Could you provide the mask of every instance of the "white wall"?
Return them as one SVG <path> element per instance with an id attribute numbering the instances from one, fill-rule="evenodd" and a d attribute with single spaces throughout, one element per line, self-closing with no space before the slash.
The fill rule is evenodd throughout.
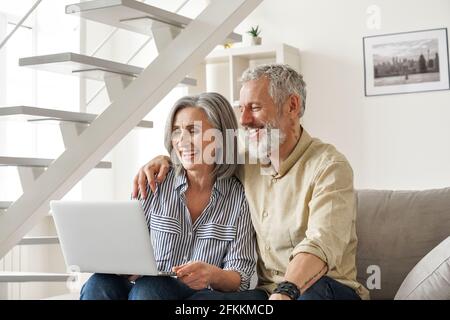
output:
<path id="1" fill-rule="evenodd" d="M 342 1 L 320 0 L 283 1 L 266 0 L 235 30 L 243 34 L 253 25 L 260 25 L 264 43 L 283 42 L 299 48 L 301 52 L 301 70 L 308 85 L 307 111 L 303 121 L 306 128 L 315 136 L 334 144 L 348 157 L 355 171 L 355 184 L 357 188 L 422 189 L 450 186 L 450 145 L 446 142 L 450 136 L 450 126 L 446 125 L 450 114 L 450 91 L 433 92 L 373 97 L 364 97 L 364 66 L 362 40 L 363 36 L 446 27 L 450 26 L 450 0 L 440 0 L 421 1 L 415 0 L 348 0 Z M 118 146 L 112 154 L 115 165 L 110 181 L 115 186 L 106 193 L 120 200 L 128 196 L 134 171 L 150 157 L 163 151 L 161 137 L 166 112 L 173 99 L 168 99 L 148 115 L 148 119 L 155 120 L 156 128 L 150 132 L 133 133 Z M 100 56 L 124 62 L 142 42 L 143 37 L 121 30 L 103 51 L 99 52 Z M 381 11 L 380 29 L 368 29 L 367 22 L 369 16 L 366 11 L 370 5 L 377 5 Z M 144 66 L 153 59 L 155 53 L 151 43 L 132 62 L 137 65 Z M 204 0 L 195 0 L 181 12 L 194 18 L 200 11 Z M 96 25 L 97 35 L 91 28 L 90 37 L 98 38 L 88 44 L 91 48 L 108 32 L 107 28 Z M 145 2 L 172 10 L 179 6 L 181 1 L 160 2 L 155 0 Z M 109 104 L 104 94 L 89 107 L 88 111 L 105 107 Z M 87 186 L 92 184 L 87 180 L 84 194 L 92 194 Z"/>
<path id="2" fill-rule="evenodd" d="M 140 166 L 155 156 L 166 152 L 163 145 L 163 132 L 166 118 L 171 107 L 177 98 L 187 94 L 187 88 L 177 87 L 151 111 L 145 119 L 154 122 L 154 129 L 138 129 L 131 132 L 111 151 L 106 159 L 113 162 L 113 170 L 98 172 L 91 171 L 88 176 L 83 179 L 82 186 L 82 196 L 84 200 L 95 199 L 109 199 L 124 200 L 130 198 L 133 178 Z M 147 67 L 158 54 L 152 39 L 131 61 L 130 59 L 139 50 L 149 37 L 139 34 L 120 29 L 112 36 L 110 41 L 94 56 L 123 63 L 127 63 L 141 67 Z M 91 55 L 113 29 L 113 28 L 97 23 L 86 21 L 85 41 L 81 44 L 85 53 Z M 199 14 L 207 4 L 207 0 L 191 0 L 182 7 L 179 13 L 192 18 Z M 96 113 L 101 113 L 110 103 L 105 89 L 101 94 L 88 105 L 84 107 L 87 112 Z M 146 3 L 170 11 L 176 11 L 183 4 L 185 0 L 140 0 Z M 88 102 L 103 84 L 89 80 L 86 84 L 86 96 L 81 99 Z"/>
<path id="3" fill-rule="evenodd" d="M 450 186 L 450 125 L 450 91 L 371 97 L 364 97 L 364 73 L 362 40 L 363 36 L 445 27 L 450 28 L 450 0 L 421 1 L 417 0 L 347 0 L 343 1 L 321 0 L 303 0 L 299 1 L 283 0 L 265 0 L 236 31 L 243 33 L 251 26 L 259 24 L 262 30 L 263 43 L 281 41 L 299 48 L 301 52 L 301 69 L 308 86 L 307 110 L 304 119 L 305 127 L 314 135 L 337 146 L 351 160 L 355 173 L 355 185 L 359 188 L 421 189 Z M 371 5 L 377 5 L 381 10 L 381 29 L 371 31 L 366 24 L 368 17 L 366 10 Z"/>

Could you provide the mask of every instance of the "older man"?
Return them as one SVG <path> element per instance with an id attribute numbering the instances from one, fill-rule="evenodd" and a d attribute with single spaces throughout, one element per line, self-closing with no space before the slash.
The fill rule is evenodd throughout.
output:
<path id="1" fill-rule="evenodd" d="M 305 84 L 301 75 L 287 65 L 272 64 L 260 66 L 245 72 L 242 77 L 243 84 L 240 94 L 240 123 L 248 131 L 250 139 L 262 146 L 269 144 L 270 132 L 278 132 L 279 145 L 275 152 L 256 152 L 256 156 L 269 158 L 270 172 L 262 175 L 260 165 L 245 164 L 241 180 L 245 188 L 257 237 L 258 270 L 258 286 L 253 292 L 233 293 L 231 297 L 211 292 L 210 296 L 203 296 L 197 298 L 217 298 L 221 299 L 260 298 L 262 289 L 273 299 L 368 299 L 368 291 L 356 281 L 355 257 L 357 244 L 355 227 L 356 211 L 352 169 L 345 157 L 332 146 L 310 136 L 299 122 L 305 111 L 306 93 Z M 140 190 L 144 198 L 148 182 L 154 191 L 157 182 L 163 181 L 169 165 L 168 158 L 158 157 L 142 168 L 134 180 L 134 196 Z"/>

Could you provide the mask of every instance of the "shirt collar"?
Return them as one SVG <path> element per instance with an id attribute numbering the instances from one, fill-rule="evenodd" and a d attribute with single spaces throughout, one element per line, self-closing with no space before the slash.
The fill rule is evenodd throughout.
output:
<path id="1" fill-rule="evenodd" d="M 187 187 L 187 180 L 185 171 L 183 171 L 183 172 L 175 176 L 175 181 L 174 185 L 176 190 L 180 191 L 180 193 L 184 193 L 186 191 Z"/>
<path id="2" fill-rule="evenodd" d="M 303 128 L 301 136 L 294 149 L 290 154 L 285 160 L 281 162 L 278 174 L 275 175 L 275 177 L 280 178 L 282 177 L 289 171 L 305 152 L 312 142 L 312 138 L 304 128 Z"/>
<path id="3" fill-rule="evenodd" d="M 178 190 L 182 195 L 187 189 L 188 185 L 187 180 L 186 173 L 183 169 L 183 173 L 180 174 L 175 177 L 175 181 L 174 185 L 176 190 Z M 225 179 L 216 179 L 216 180 L 213 186 L 213 192 L 217 192 L 223 196 L 226 194 L 226 188 L 227 188 Z"/>

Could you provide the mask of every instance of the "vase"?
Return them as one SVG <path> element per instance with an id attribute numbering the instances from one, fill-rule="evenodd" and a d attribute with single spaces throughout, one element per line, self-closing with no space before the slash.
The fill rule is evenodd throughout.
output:
<path id="1" fill-rule="evenodd" d="M 256 45 L 261 45 L 262 40 L 261 37 L 251 37 L 251 45 L 255 46 Z"/>

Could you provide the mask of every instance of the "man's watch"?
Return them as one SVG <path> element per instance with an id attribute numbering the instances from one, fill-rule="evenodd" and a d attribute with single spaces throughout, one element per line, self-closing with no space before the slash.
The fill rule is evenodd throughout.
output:
<path id="1" fill-rule="evenodd" d="M 277 287 L 273 292 L 274 293 L 282 294 L 287 296 L 291 299 L 293 300 L 297 300 L 300 296 L 301 295 L 300 291 L 297 286 L 293 283 L 288 281 L 284 281 L 280 283 L 279 283 Z"/>

